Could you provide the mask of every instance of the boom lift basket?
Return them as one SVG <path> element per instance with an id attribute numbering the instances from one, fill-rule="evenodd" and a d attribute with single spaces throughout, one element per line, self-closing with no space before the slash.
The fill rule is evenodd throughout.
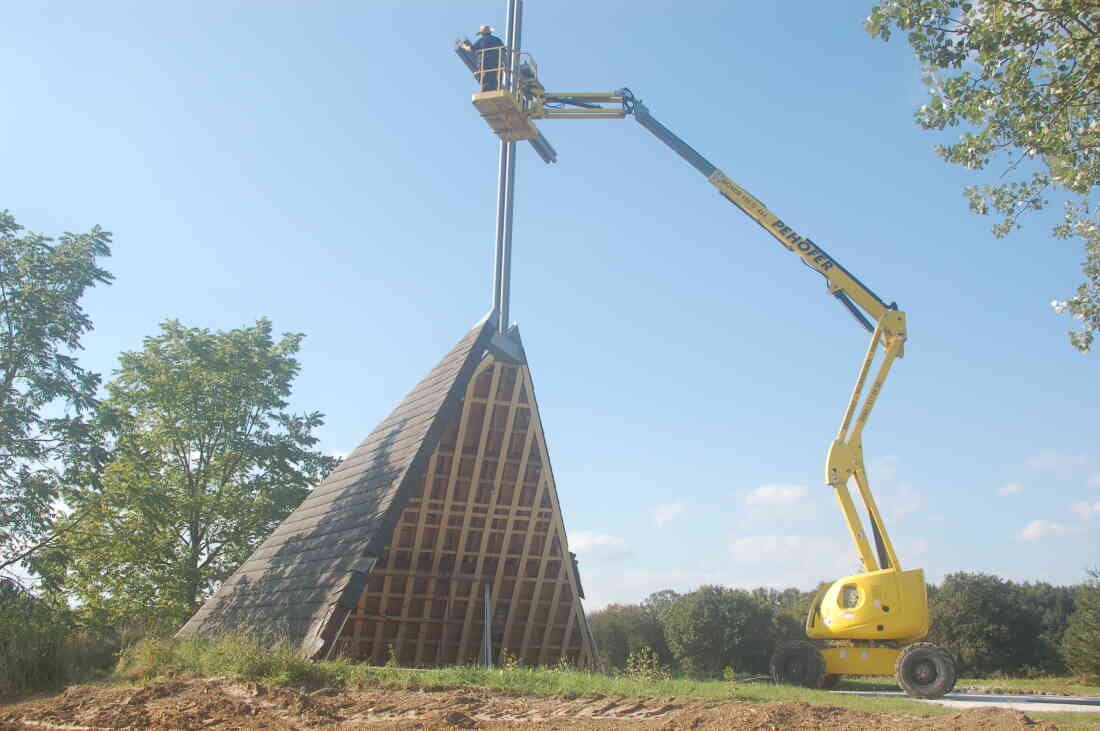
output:
<path id="1" fill-rule="evenodd" d="M 472 73 L 484 90 L 472 96 L 472 102 L 494 133 L 507 142 L 529 140 L 538 136 L 539 132 L 530 119 L 532 96 L 527 82 L 537 79 L 537 66 L 529 54 L 518 53 L 504 46 L 476 51 L 477 69 Z"/>

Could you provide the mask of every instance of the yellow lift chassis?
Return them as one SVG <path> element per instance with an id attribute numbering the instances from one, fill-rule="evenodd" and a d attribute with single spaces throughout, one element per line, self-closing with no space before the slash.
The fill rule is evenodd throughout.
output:
<path id="1" fill-rule="evenodd" d="M 612 93 L 549 93 L 541 86 L 533 60 L 511 59 L 507 48 L 500 55 L 516 72 L 507 88 L 473 94 L 473 103 L 496 134 L 505 140 L 531 139 L 540 135 L 532 120 L 559 118 L 621 118 L 630 115 L 701 173 L 726 198 L 826 280 L 827 288 L 872 335 L 838 431 L 826 458 L 825 480 L 834 490 L 864 571 L 838 580 L 817 593 L 806 621 L 807 640 L 789 641 L 774 651 L 769 668 L 775 682 L 829 688 L 843 675 L 893 675 L 908 694 L 919 697 L 940 697 L 954 688 L 957 670 L 950 654 L 941 647 L 920 641 L 928 634 L 929 622 L 924 574 L 920 568 L 903 571 L 871 492 L 863 458 L 862 433 L 895 359 L 903 356 L 907 333 L 905 313 L 894 304 L 887 305 L 820 246 L 782 219 L 650 115 L 647 108 L 626 88 Z M 853 479 L 869 517 L 873 550 L 847 485 Z M 882 357 L 872 377 L 872 368 L 881 349 Z"/>

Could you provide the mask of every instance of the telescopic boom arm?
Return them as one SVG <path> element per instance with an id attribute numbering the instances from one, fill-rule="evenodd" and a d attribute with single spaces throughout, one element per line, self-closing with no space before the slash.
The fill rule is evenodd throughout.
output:
<path id="1" fill-rule="evenodd" d="M 887 305 L 876 295 L 810 238 L 803 236 L 651 115 L 646 107 L 627 89 L 622 89 L 622 109 L 702 174 L 727 199 L 767 231 L 786 249 L 799 255 L 802 261 L 826 278 L 828 291 L 872 334 L 872 341 L 862 364 L 838 433 L 829 450 L 826 467 L 826 482 L 833 486 L 865 571 L 901 568 L 869 486 L 862 453 L 862 432 L 895 359 L 903 355 L 906 336 L 906 317 L 894 303 Z M 873 553 L 847 486 L 853 476 L 868 512 L 875 549 Z M 865 396 L 863 392 L 879 345 L 884 348 L 884 356 Z"/>
<path id="2" fill-rule="evenodd" d="M 728 200 L 749 216 L 773 236 L 788 250 L 798 254 L 806 264 L 826 278 L 829 292 L 837 298 L 869 332 L 873 332 L 874 326 L 864 313 L 877 323 L 887 310 L 896 310 L 896 305 L 887 305 L 811 239 L 802 236 L 765 206 L 652 116 L 645 105 L 634 97 L 628 89 L 623 89 L 624 106 L 628 114 L 633 114 L 636 121 L 663 142 L 697 170 Z"/>

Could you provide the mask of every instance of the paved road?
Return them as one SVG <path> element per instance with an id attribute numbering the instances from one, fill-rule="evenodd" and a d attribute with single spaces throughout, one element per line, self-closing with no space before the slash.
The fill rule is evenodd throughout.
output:
<path id="1" fill-rule="evenodd" d="M 925 701 L 959 709 L 982 707 L 986 706 L 1016 709 L 1027 712 L 1041 712 L 1045 711 L 1064 712 L 1085 712 L 1100 713 L 1100 697 L 1079 697 L 1036 695 L 998 695 L 951 693 L 939 699 Z M 853 694 L 868 696 L 905 696 L 901 691 L 833 691 L 834 693 Z"/>

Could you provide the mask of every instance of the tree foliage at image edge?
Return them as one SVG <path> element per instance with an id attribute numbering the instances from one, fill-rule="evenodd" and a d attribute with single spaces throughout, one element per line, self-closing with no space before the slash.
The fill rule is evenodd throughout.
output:
<path id="1" fill-rule="evenodd" d="M 96 448 L 94 417 L 100 376 L 79 367 L 74 354 L 82 349 L 80 338 L 92 329 L 92 322 L 79 303 L 86 291 L 97 284 L 109 284 L 114 278 L 97 261 L 110 255 L 111 234 L 96 226 L 85 234 L 64 233 L 57 240 L 24 230 L 7 210 L 0 210 L 0 429 L 0 571 L 25 560 L 33 551 L 53 540 L 52 525 L 58 514 L 57 500 L 70 467 L 101 462 L 104 454 Z"/>
<path id="2" fill-rule="evenodd" d="M 1017 180 L 966 187 L 971 210 L 980 214 L 996 213 L 1002 218 L 992 229 L 999 238 L 1015 229 L 1023 212 L 1040 210 L 1047 205 L 1046 195 L 1056 191 L 1068 197 L 1061 220 L 1051 231 L 1057 239 L 1079 238 L 1085 246 L 1084 280 L 1072 297 L 1050 303 L 1059 312 L 1068 312 L 1081 326 L 1069 334 L 1071 344 L 1082 352 L 1089 352 L 1100 323 L 1100 226 L 1088 198 L 1100 180 L 1100 6 L 1094 0 L 890 0 L 874 7 L 864 26 L 871 35 L 888 41 L 894 28 L 907 32 L 908 41 L 924 69 L 931 99 L 915 113 L 918 124 L 927 131 L 964 126 L 959 142 L 936 147 L 946 161 L 972 169 L 985 169 L 995 158 L 1004 164 L 1002 176 L 1014 175 Z"/>

